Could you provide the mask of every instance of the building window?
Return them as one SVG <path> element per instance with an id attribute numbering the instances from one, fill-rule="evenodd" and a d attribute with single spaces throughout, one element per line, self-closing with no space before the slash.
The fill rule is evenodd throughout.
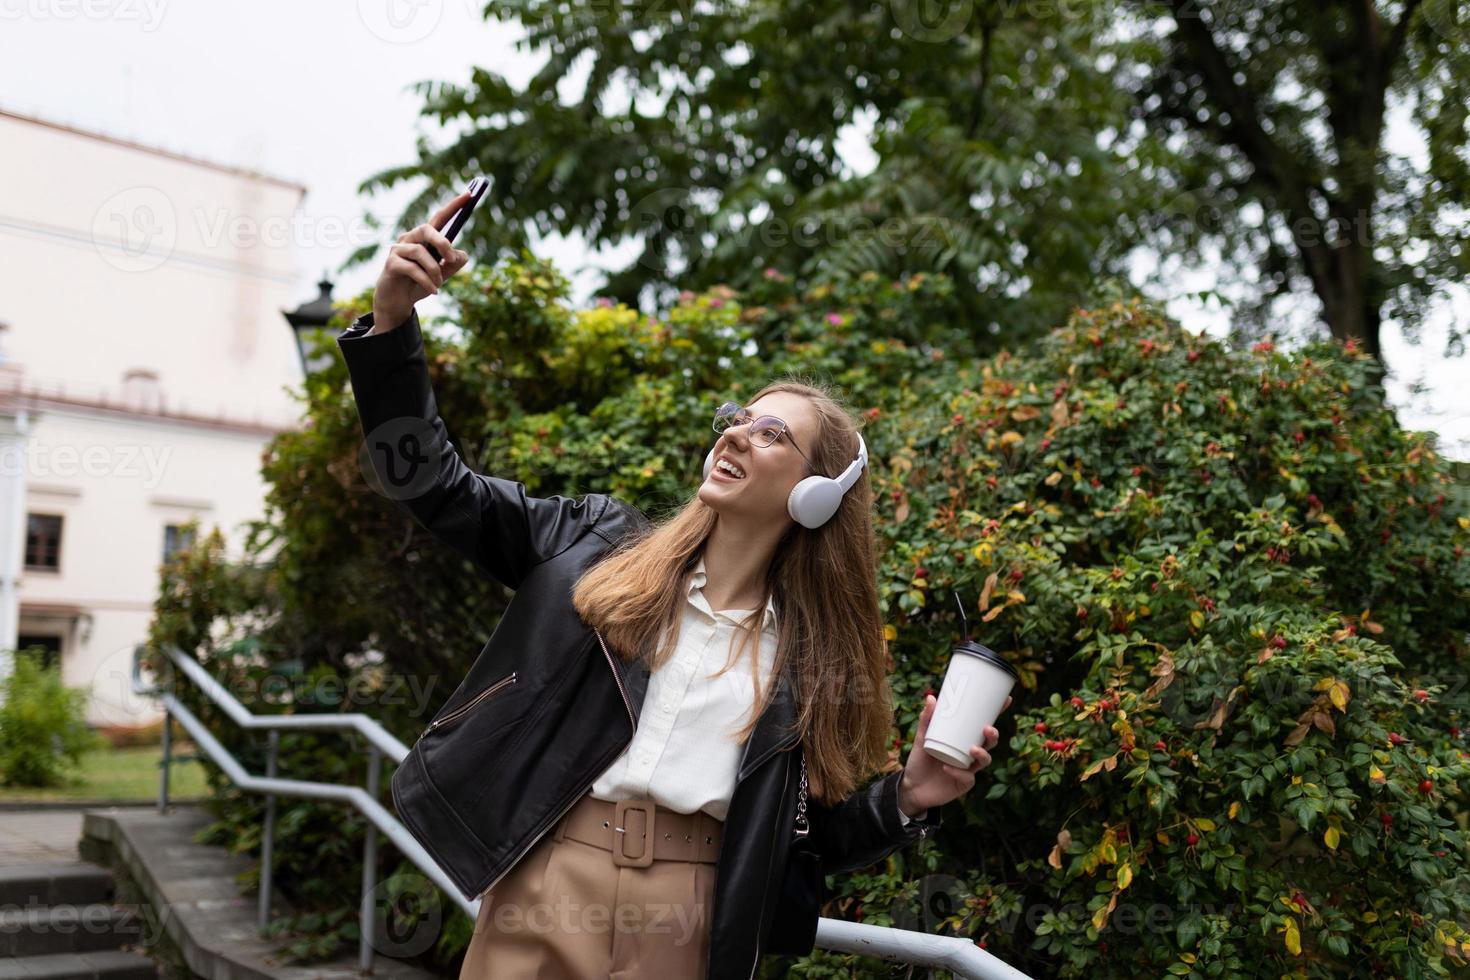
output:
<path id="1" fill-rule="evenodd" d="M 23 651 L 31 647 L 41 647 L 40 660 L 43 669 L 59 664 L 61 653 L 61 637 L 53 635 L 37 635 L 19 634 L 17 640 L 17 650 Z"/>
<path id="2" fill-rule="evenodd" d="M 62 526 L 62 517 L 58 515 L 28 514 L 28 523 L 24 562 L 26 570 L 36 570 L 59 571 L 59 560 Z"/>
<path id="3" fill-rule="evenodd" d="M 178 525 L 170 524 L 165 526 L 163 561 L 166 565 L 177 552 L 190 548 L 194 540 L 194 529 Z"/>

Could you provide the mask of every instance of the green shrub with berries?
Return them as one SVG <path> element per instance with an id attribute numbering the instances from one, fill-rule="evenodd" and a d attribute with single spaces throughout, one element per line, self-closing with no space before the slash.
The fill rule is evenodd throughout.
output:
<path id="1" fill-rule="evenodd" d="M 1445 975 L 1470 961 L 1464 741 L 1470 499 L 1428 437 L 1398 426 L 1364 356 L 1335 344 L 1237 349 L 1184 330 L 1141 302 L 1111 297 L 1077 313 L 1031 350 L 995 353 L 958 314 L 947 279 L 923 274 L 895 281 L 873 275 L 804 288 L 774 269 L 743 296 L 717 287 L 654 317 L 605 302 L 573 311 L 557 271 L 532 259 L 469 271 L 446 284 L 458 331 L 426 325 L 427 356 L 442 416 L 470 467 L 523 481 L 531 495 L 614 493 L 656 516 L 695 492 L 714 407 L 790 372 L 833 382 L 864 417 L 883 553 L 879 574 L 898 704 L 891 767 L 906 758 L 925 689 L 938 690 L 959 626 L 957 592 L 977 638 L 1012 660 L 1022 676 L 993 761 L 931 839 L 840 879 L 823 914 L 967 937 L 1033 976 Z M 276 437 L 264 459 L 270 507 L 237 583 L 217 560 L 182 561 L 170 569 L 152 639 L 197 651 L 226 679 L 280 664 L 316 681 L 312 700 L 275 693 L 256 710 L 366 710 L 409 740 L 453 690 L 509 599 L 367 486 L 358 459 L 362 435 L 341 361 L 312 376 L 303 396 L 309 427 Z M 277 882 L 294 892 L 299 949 L 323 957 L 352 946 L 360 820 L 332 805 L 297 800 L 291 819 L 311 833 L 277 842 Z M 351 778 L 357 767 L 326 735 L 282 735 L 293 778 Z M 820 950 L 802 959 L 767 957 L 764 976 L 886 977 L 888 965 Z M 220 779 L 218 839 L 256 847 L 260 800 L 231 793 Z M 457 911 L 424 916 L 438 931 L 419 959 L 444 970 L 469 940 L 471 922 Z M 380 850 L 389 895 L 415 895 L 422 879 L 390 849 Z M 413 902 L 390 911 L 396 936 L 415 933 Z M 247 757 L 259 750 L 221 721 L 215 733 Z M 374 699 L 349 705 L 319 692 L 363 690 Z M 340 323 L 369 307 L 366 294 L 344 309 Z"/>

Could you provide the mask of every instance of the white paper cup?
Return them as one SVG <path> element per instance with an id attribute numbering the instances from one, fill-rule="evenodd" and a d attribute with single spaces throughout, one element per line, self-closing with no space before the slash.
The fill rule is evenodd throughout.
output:
<path id="1" fill-rule="evenodd" d="M 956 767 L 968 769 L 976 761 L 970 753 L 971 746 L 984 744 L 984 730 L 995 723 L 1018 677 L 1016 670 L 999 654 L 973 641 L 966 641 L 956 646 L 949 662 L 934 711 L 927 728 L 923 747 L 931 756 Z"/>

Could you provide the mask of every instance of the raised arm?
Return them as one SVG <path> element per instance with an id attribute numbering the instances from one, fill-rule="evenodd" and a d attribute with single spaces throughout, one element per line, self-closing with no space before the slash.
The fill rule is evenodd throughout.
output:
<path id="1" fill-rule="evenodd" d="M 527 496 L 523 483 L 472 472 L 452 446 L 430 385 L 420 324 L 413 305 L 466 265 L 468 255 L 453 248 L 438 230 L 466 196 L 460 195 L 426 223 L 404 233 L 393 247 L 375 290 L 374 312 L 363 316 L 336 338 L 347 366 L 371 464 L 380 492 L 396 501 L 433 535 L 509 588 L 516 590 L 533 567 L 566 549 L 594 525 L 610 500 L 601 494 L 574 500 L 560 495 L 544 498 Z M 423 245 L 431 242 L 444 258 L 436 262 Z"/>

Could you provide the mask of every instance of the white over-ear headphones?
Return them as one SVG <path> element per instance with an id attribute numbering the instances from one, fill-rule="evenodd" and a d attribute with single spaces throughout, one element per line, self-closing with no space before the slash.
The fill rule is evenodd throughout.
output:
<path id="1" fill-rule="evenodd" d="M 866 466 L 868 458 L 865 442 L 859 433 L 859 454 L 837 478 L 818 475 L 806 477 L 794 486 L 788 498 L 788 513 L 798 523 L 809 529 L 815 529 L 826 523 L 837 511 L 846 492 L 855 485 L 862 470 Z M 706 457 L 704 464 L 704 479 L 708 478 L 714 463 L 715 450 L 712 446 Z"/>

